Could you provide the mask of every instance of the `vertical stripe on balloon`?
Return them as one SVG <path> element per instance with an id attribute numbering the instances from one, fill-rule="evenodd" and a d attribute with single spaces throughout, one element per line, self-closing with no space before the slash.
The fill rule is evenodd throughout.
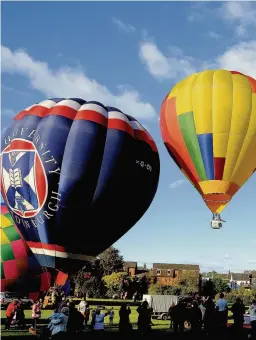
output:
<path id="1" fill-rule="evenodd" d="M 201 181 L 206 180 L 207 180 L 207 177 L 202 159 L 199 145 L 198 140 L 196 133 L 195 127 L 194 120 L 193 112 L 188 112 L 186 113 L 180 114 L 178 117 L 179 122 L 181 131 L 186 145 L 189 153 L 197 171 Z"/>
<path id="2" fill-rule="evenodd" d="M 199 134 L 198 136 L 198 140 L 202 157 L 204 165 L 208 180 L 214 180 L 214 168 L 213 149 L 213 137 L 212 133 L 207 133 L 209 134 Z"/>

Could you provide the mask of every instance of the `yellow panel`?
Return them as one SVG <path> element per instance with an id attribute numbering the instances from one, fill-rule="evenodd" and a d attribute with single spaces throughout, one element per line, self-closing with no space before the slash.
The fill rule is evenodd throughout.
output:
<path id="1" fill-rule="evenodd" d="M 232 181 L 240 186 L 242 186 L 252 174 L 256 166 L 256 156 L 255 158 L 256 150 L 256 94 L 252 94 L 252 109 L 251 116 L 247 133 L 243 143 L 243 145 L 236 163 L 231 179 Z"/>
<path id="2" fill-rule="evenodd" d="M 214 72 L 213 80 L 212 97 L 212 111 L 213 133 L 213 149 L 214 157 L 226 157 L 227 148 L 228 142 L 228 137 L 230 128 L 230 124 L 232 112 L 233 98 L 233 87 L 232 74 L 228 71 L 222 70 L 218 70 Z"/>
<path id="3" fill-rule="evenodd" d="M 196 130 L 197 134 L 201 134 L 212 133 L 212 93 L 213 77 L 214 71 L 206 71 L 199 74 L 196 79 L 192 91 L 192 101 L 194 116 Z"/>
<path id="4" fill-rule="evenodd" d="M 196 79 L 197 75 L 198 74 L 193 74 L 181 82 L 179 85 L 177 97 L 177 102 L 176 106 L 177 110 L 177 115 L 179 115 L 185 113 L 190 112 L 193 110 L 192 101 L 192 87 Z"/>
<path id="5" fill-rule="evenodd" d="M 2 229 L 0 231 L 1 233 L 0 234 L 1 240 L 0 238 L 1 244 L 1 245 L 5 244 L 10 243 L 10 242 L 7 237 L 5 233 L 4 233 Z"/>
<path id="6" fill-rule="evenodd" d="M 0 226 L 3 228 L 9 227 L 9 226 L 13 225 L 12 221 L 9 220 L 6 216 L 2 215 L 1 214 L 0 222 Z"/>
<path id="7" fill-rule="evenodd" d="M 178 88 L 178 87 L 180 83 L 177 83 L 172 89 L 169 94 L 167 98 L 168 101 L 170 98 L 173 98 L 177 96 Z"/>
<path id="8" fill-rule="evenodd" d="M 208 181 L 205 181 L 199 182 L 199 186 L 201 187 L 203 193 L 206 194 L 217 193 L 221 193 L 225 194 L 228 190 L 231 184 L 230 182 L 218 180 L 212 180 Z"/>
<path id="9" fill-rule="evenodd" d="M 244 76 L 239 74 L 235 74 L 232 76 L 233 80 L 233 104 L 230 131 L 227 151 L 224 171 L 223 176 L 223 180 L 230 180 L 235 166 L 237 161 L 248 129 L 252 108 L 252 93 L 251 86 L 249 80 Z"/>
<path id="10" fill-rule="evenodd" d="M 220 214 L 226 207 L 228 203 L 227 204 L 223 204 L 219 206 L 220 207 L 216 210 L 217 211 L 215 212 Z"/>

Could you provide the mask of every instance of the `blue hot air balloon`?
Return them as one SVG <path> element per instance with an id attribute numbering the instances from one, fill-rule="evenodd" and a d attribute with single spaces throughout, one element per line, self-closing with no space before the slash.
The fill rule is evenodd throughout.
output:
<path id="1" fill-rule="evenodd" d="M 70 273 L 76 270 L 86 261 L 92 259 L 120 238 L 141 218 L 149 207 L 157 190 L 160 168 L 159 157 L 156 145 L 151 136 L 137 120 L 113 107 L 107 107 L 98 102 L 74 98 L 68 99 L 58 98 L 43 101 L 20 112 L 14 119 L 11 125 L 2 133 L 1 156 L 1 191 L 10 212 L 17 226 L 41 265 Z"/>

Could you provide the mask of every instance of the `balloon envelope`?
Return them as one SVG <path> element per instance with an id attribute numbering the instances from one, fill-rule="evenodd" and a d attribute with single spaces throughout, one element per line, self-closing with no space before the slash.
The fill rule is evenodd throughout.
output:
<path id="1" fill-rule="evenodd" d="M 98 102 L 89 102 L 76 98 L 71 99 L 50 99 L 23 110 L 14 119 L 13 123 L 2 133 L 2 152 L 1 157 L 2 167 L 2 194 L 19 229 L 42 266 L 56 268 L 70 273 L 78 269 L 86 260 L 90 260 L 115 242 L 141 218 L 150 205 L 157 190 L 160 169 L 159 158 L 156 146 L 152 138 L 139 122 L 115 108 L 105 106 Z"/>
<path id="2" fill-rule="evenodd" d="M 23 294 L 33 295 L 33 297 L 41 292 L 46 291 L 50 288 L 51 282 L 51 274 L 48 272 L 43 270 L 17 229 L 7 208 L 5 205 L 1 204 L 1 218 L 0 222 L 1 230 L 1 286 L 1 291 L 11 291 Z"/>
<path id="3" fill-rule="evenodd" d="M 214 213 L 220 213 L 226 206 L 235 194 L 245 183 L 256 169 L 256 80 L 239 72 L 222 70 L 209 70 L 197 74 L 193 74 L 176 85 L 166 97 L 161 108 L 160 122 L 162 137 L 168 152 L 184 174 L 196 188 L 210 210 Z"/>

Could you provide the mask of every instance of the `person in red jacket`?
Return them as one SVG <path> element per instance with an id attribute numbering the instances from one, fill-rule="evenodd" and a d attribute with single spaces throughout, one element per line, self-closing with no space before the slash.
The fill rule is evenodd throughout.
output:
<path id="1" fill-rule="evenodd" d="M 13 300 L 8 306 L 6 312 L 6 317 L 5 330 L 9 330 L 11 323 L 15 314 L 16 308 L 17 310 L 17 305 L 18 301 L 17 300 Z"/>

